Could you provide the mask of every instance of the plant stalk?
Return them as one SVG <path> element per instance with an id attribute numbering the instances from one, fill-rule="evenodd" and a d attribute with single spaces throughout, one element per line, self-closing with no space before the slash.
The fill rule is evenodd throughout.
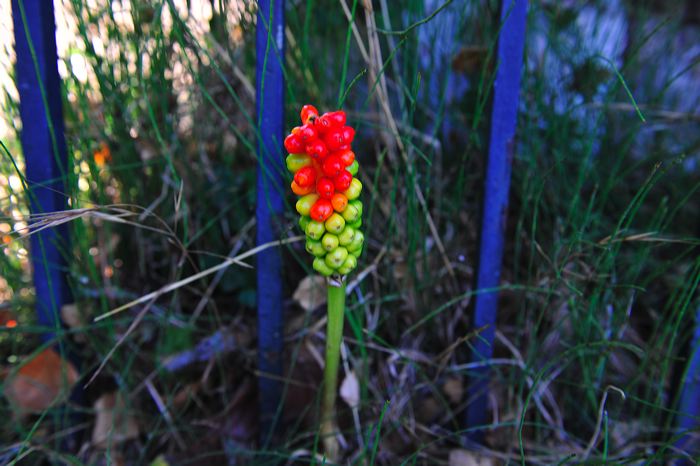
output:
<path id="1" fill-rule="evenodd" d="M 335 434 L 336 430 L 335 419 L 335 405 L 337 394 L 338 369 L 340 358 L 340 349 L 343 332 L 345 301 L 345 281 L 342 279 L 338 281 L 329 279 L 328 286 L 327 315 L 326 346 L 323 393 L 321 412 L 321 423 L 320 430 L 327 457 L 333 461 L 337 460 L 338 452 L 338 444 Z"/>

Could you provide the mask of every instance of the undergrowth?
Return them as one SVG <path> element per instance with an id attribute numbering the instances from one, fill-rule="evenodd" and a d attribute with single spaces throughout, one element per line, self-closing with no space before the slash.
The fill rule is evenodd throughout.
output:
<path id="1" fill-rule="evenodd" d="M 255 4 L 251 2 L 99 1 L 56 1 L 59 29 L 70 33 L 60 52 L 69 167 L 64 191 L 75 217 L 69 224 L 73 247 L 65 252 L 80 322 L 55 336 L 82 357 L 80 386 L 88 384 L 83 402 L 68 402 L 84 430 L 79 454 L 61 450 L 69 429 L 61 404 L 25 416 L 3 398 L 1 416 L 18 420 L 0 425 L 0 464 L 40 464 L 44 461 L 95 464 L 270 464 L 320 464 L 315 426 L 321 370 L 323 310 L 302 308 L 292 294 L 311 269 L 298 241 L 283 245 L 286 290 L 287 397 L 281 411 L 282 434 L 275 444 L 259 446 L 256 400 L 255 313 L 255 271 L 240 263 L 96 321 L 109 311 L 255 248 Z M 676 410 L 698 303 L 698 134 L 697 91 L 690 88 L 700 55 L 683 53 L 683 38 L 697 33 L 681 6 L 661 7 L 630 2 L 531 2 L 501 295 L 491 388 L 492 421 L 479 454 L 500 463 L 655 463 L 686 454 L 677 449 Z M 286 118 L 290 129 L 300 106 L 308 101 L 326 109 L 342 104 L 355 128 L 365 190 L 367 248 L 349 288 L 342 379 L 352 373 L 359 383 L 355 410 L 341 402 L 342 445 L 346 464 L 459 464 L 468 427 L 462 424 L 470 372 L 469 345 L 478 335 L 470 329 L 482 194 L 499 23 L 498 1 L 374 1 L 287 1 Z M 6 373 L 39 347 L 28 259 L 28 226 L 46 219 L 29 216 L 21 181 L 22 159 L 16 93 L 5 89 L 5 114 L 12 128 L 2 139 L 5 149 L 0 160 L 0 310 L 11 312 L 20 325 L 0 329 L 0 347 Z M 125 440 L 93 441 L 97 399 L 116 391 L 122 401 L 120 414 L 136 416 L 139 431 Z M 217 331 L 228 337 L 225 351 L 177 370 L 168 369 L 168 358 L 190 349 Z M 292 207 L 281 221 L 285 238 L 295 236 Z"/>

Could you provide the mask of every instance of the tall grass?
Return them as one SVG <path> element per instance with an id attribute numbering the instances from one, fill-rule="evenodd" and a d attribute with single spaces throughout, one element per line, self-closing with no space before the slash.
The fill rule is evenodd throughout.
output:
<path id="1" fill-rule="evenodd" d="M 686 361 L 700 273 L 697 257 L 697 197 L 698 118 L 678 96 L 684 76 L 697 74 L 697 59 L 668 72 L 657 65 L 680 53 L 679 38 L 687 31 L 681 11 L 653 9 L 620 3 L 592 2 L 580 7 L 544 1 L 530 6 L 526 69 L 524 73 L 492 387 L 494 417 L 483 454 L 499 460 L 543 464 L 562 462 L 655 462 L 683 453 L 673 450 L 676 398 Z M 75 35 L 60 59 L 64 75 L 64 106 L 70 158 L 66 189 L 73 209 L 95 209 L 71 222 L 71 284 L 85 324 L 57 337 L 68 340 L 83 334 L 84 382 L 100 371 L 87 390 L 87 423 L 95 417 L 92 402 L 105 391 L 119 390 L 139 419 L 140 437 L 107 453 L 146 465 L 161 453 L 174 464 L 220 461 L 225 457 L 258 465 L 262 452 L 256 447 L 254 307 L 254 271 L 237 265 L 96 323 L 92 319 L 136 298 L 204 270 L 253 247 L 255 186 L 254 3 L 204 2 L 113 2 L 58 1 Z M 344 365 L 358 376 L 360 405 L 340 413 L 348 464 L 435 464 L 463 445 L 461 418 L 468 401 L 462 395 L 471 367 L 463 362 L 475 334 L 469 327 L 488 131 L 498 32 L 498 7 L 495 1 L 387 2 L 306 0 L 287 2 L 287 125 L 304 102 L 329 110 L 341 102 L 358 130 L 369 244 L 348 300 Z M 286 438 L 266 452 L 292 463 L 313 463 L 318 446 L 314 423 L 321 370 L 314 356 L 321 348 L 321 311 L 305 312 L 291 300 L 287 304 L 287 401 L 282 410 Z M 26 231 L 4 231 L 35 219 L 28 216 L 23 192 L 8 181 L 24 163 L 14 135 L 8 135 L 0 162 L 1 234 L 11 239 L 0 254 L 0 294 L 20 316 L 19 328 L 0 331 L 0 346 L 9 366 L 37 343 L 26 257 Z M 163 368 L 163 360 L 223 328 L 235 336 L 236 349 L 173 374 Z M 0 458 L 11 458 L 18 441 L 37 447 L 51 435 L 51 416 L 34 423 L 4 423 Z M 285 245 L 285 283 L 290 295 L 310 269 L 298 243 Z M 626 45 L 605 57 L 606 43 L 614 40 L 605 12 L 624 17 Z M 24 461 L 56 460 L 52 449 L 36 449 Z M 106 454 L 93 446 L 82 451 L 79 461 L 87 464 Z M 286 238 L 296 235 L 292 214 L 280 219 Z M 17 112 L 11 92 L 5 99 L 8 116 Z M 639 119 L 627 87 L 647 121 Z M 3 401 L 0 410 L 8 417 L 13 408 Z"/>

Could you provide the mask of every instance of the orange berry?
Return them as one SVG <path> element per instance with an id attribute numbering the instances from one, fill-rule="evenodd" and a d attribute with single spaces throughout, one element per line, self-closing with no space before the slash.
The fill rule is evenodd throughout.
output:
<path id="1" fill-rule="evenodd" d="M 331 201 L 332 205 L 335 211 L 339 212 L 343 212 L 347 206 L 348 202 L 347 198 L 344 194 L 340 193 L 336 193 L 332 196 Z"/>
<path id="2" fill-rule="evenodd" d="M 310 193 L 314 191 L 314 185 L 311 185 L 306 187 L 302 187 L 298 185 L 295 181 L 292 181 L 291 186 L 293 193 L 299 196 L 303 196 Z"/>

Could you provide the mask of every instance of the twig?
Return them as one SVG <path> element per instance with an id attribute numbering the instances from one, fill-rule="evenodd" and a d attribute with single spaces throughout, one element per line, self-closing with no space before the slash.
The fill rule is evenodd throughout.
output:
<path id="1" fill-rule="evenodd" d="M 114 346 L 110 350 L 102 361 L 97 369 L 86 383 L 85 382 L 84 388 L 88 387 L 101 372 L 116 350 L 136 328 L 150 308 L 154 301 L 152 300 L 143 308 L 132 322 L 125 333 L 120 338 Z"/>
<path id="2" fill-rule="evenodd" d="M 262 251 L 270 248 L 300 241 L 304 239 L 304 236 L 297 236 L 287 239 L 265 243 L 235 257 L 228 259 L 217 265 L 186 278 L 170 284 L 119 307 L 99 316 L 94 319 L 96 322 L 121 312 L 139 304 L 155 298 L 180 288 L 186 285 L 234 264 L 249 266 L 241 261 Z"/>

